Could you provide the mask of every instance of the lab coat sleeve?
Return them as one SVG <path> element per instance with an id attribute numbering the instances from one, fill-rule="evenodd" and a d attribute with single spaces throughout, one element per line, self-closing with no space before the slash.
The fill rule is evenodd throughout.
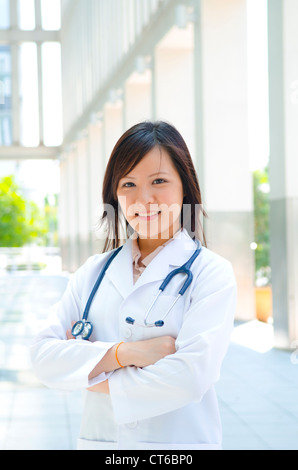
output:
<path id="1" fill-rule="evenodd" d="M 89 267 L 92 263 L 92 257 L 73 276 L 60 302 L 53 307 L 43 329 L 34 340 L 30 348 L 31 361 L 33 369 L 38 379 L 45 385 L 50 388 L 65 390 L 77 390 L 84 389 L 108 379 L 110 373 L 107 374 L 103 373 L 90 381 L 87 379 L 90 373 L 107 352 L 115 343 L 96 342 L 92 343 L 84 340 L 66 340 L 66 331 L 71 328 L 72 323 L 81 319 L 81 303 L 80 294 L 84 280 Z"/>
<path id="2" fill-rule="evenodd" d="M 225 261 L 216 266 L 209 265 L 205 267 L 207 272 L 199 276 L 192 293 L 192 298 L 189 310 L 185 313 L 184 320 L 176 341 L 176 353 L 166 357 L 155 364 L 142 369 L 131 367 L 115 371 L 109 379 L 110 392 L 115 418 L 118 424 L 124 424 L 164 414 L 180 408 L 192 402 L 201 401 L 204 395 L 214 384 L 219 379 L 221 365 L 227 351 L 233 327 L 236 301 L 236 284 L 232 268 L 229 262 Z M 205 278 L 200 283 L 200 277 Z"/>

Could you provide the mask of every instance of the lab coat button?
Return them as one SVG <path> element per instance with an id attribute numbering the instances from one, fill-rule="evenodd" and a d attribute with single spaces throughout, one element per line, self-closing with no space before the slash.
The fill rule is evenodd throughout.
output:
<path id="1" fill-rule="evenodd" d="M 130 328 L 126 328 L 124 332 L 124 337 L 126 338 L 130 338 L 132 334 L 132 330 Z"/>

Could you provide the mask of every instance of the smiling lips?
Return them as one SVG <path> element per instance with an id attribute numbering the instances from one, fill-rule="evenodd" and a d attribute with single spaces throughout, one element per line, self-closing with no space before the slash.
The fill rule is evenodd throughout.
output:
<path id="1" fill-rule="evenodd" d="M 160 211 L 150 211 L 152 212 L 144 213 L 139 213 L 135 215 L 139 217 L 139 218 L 147 220 L 151 220 L 153 219 L 161 213 Z"/>

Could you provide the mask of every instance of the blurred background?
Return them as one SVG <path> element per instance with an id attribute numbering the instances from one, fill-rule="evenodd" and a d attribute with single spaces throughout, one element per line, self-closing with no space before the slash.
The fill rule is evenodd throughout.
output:
<path id="1" fill-rule="evenodd" d="M 3 407 L 8 413 L 0 421 L 0 445 L 13 448 L 21 429 L 20 424 L 14 429 L 12 415 L 16 401 L 10 391 L 21 385 L 29 392 L 32 404 L 41 399 L 31 391 L 40 386 L 33 378 L 28 361 L 27 347 L 53 302 L 59 300 L 72 273 L 90 256 L 102 251 L 103 245 L 97 226 L 101 211 L 101 188 L 106 165 L 114 145 L 125 130 L 143 120 L 166 120 L 178 128 L 187 143 L 196 166 L 208 219 L 204 222 L 208 247 L 232 262 L 238 284 L 238 298 L 234 341 L 257 351 L 265 352 L 273 348 L 287 352 L 295 363 L 298 340 L 298 144 L 297 139 L 298 111 L 298 3 L 294 0 L 0 0 L 0 334 L 0 383 Z M 66 395 L 52 396 L 63 410 L 69 446 L 73 439 L 71 422 L 79 419 L 78 407 Z M 41 401 L 36 416 L 43 410 L 45 401 Z"/>

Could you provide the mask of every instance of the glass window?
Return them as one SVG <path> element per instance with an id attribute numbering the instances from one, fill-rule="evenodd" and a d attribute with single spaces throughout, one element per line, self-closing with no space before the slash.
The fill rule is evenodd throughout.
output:
<path id="1" fill-rule="evenodd" d="M 12 110 L 11 87 L 11 51 L 9 46 L 0 46 L 0 145 L 7 146 L 12 145 Z"/>
<path id="2" fill-rule="evenodd" d="M 9 0 L 0 0 L 0 29 L 8 29 L 10 26 L 10 15 Z"/>
<path id="3" fill-rule="evenodd" d="M 59 30 L 61 27 L 61 0 L 41 0 L 41 12 L 42 28 L 45 30 Z"/>
<path id="4" fill-rule="evenodd" d="M 62 110 L 62 95 L 61 72 L 61 47 L 60 43 L 51 42 L 47 42 L 42 44 L 42 68 L 43 104 L 44 137 L 44 144 L 47 146 L 57 146 L 61 145 L 63 137 Z"/>
<path id="5" fill-rule="evenodd" d="M 35 0 L 18 0 L 18 6 L 19 24 L 19 28 L 22 30 L 34 30 L 35 28 Z"/>
<path id="6" fill-rule="evenodd" d="M 20 47 L 20 141 L 21 145 L 30 147 L 39 146 L 39 128 L 38 83 L 37 56 L 37 47 L 35 43 L 23 43 Z"/>

